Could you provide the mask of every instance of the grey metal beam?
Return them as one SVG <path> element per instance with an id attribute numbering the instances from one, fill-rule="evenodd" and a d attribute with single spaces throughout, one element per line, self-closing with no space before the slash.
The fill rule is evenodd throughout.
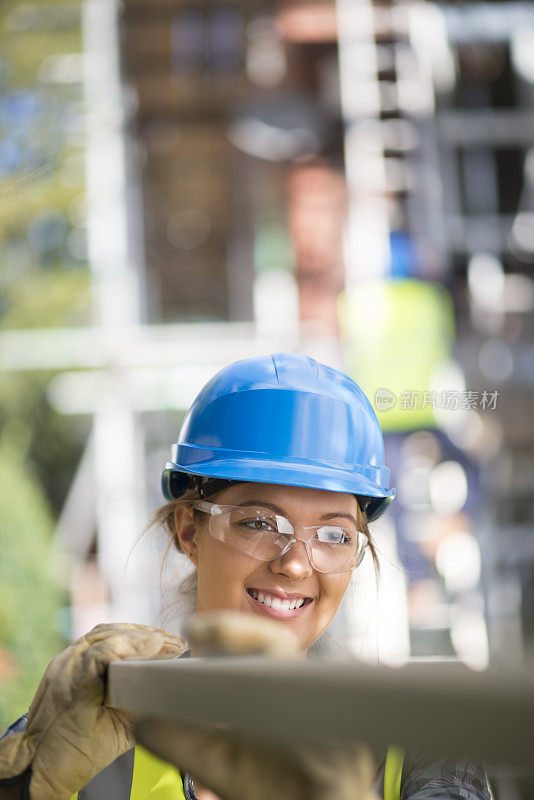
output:
<path id="1" fill-rule="evenodd" d="M 295 744 L 324 745 L 328 742 L 359 740 L 381 748 L 393 743 L 438 757 L 463 756 L 483 758 L 493 764 L 531 765 L 534 710 L 534 671 L 492 669 L 484 673 L 474 673 L 459 664 L 414 664 L 400 668 L 368 667 L 355 662 L 268 659 L 248 656 L 240 657 L 175 659 L 160 661 L 115 662 L 109 666 L 107 704 L 144 716 L 171 720 L 201 728 L 213 729 L 214 723 L 227 725 L 235 735 L 260 745 L 269 743 L 280 748 Z"/>
<path id="2" fill-rule="evenodd" d="M 460 145 L 465 146 L 485 144 L 510 146 L 515 145 L 522 145 L 526 147 L 531 147 L 534 140 L 534 112 L 521 109 L 502 109 L 493 108 L 481 110 L 439 110 L 436 115 L 438 136 L 442 143 L 450 145 Z"/>

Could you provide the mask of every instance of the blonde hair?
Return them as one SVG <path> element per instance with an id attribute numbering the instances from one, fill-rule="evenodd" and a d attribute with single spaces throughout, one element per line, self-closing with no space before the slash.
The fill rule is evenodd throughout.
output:
<path id="1" fill-rule="evenodd" d="M 170 585 L 163 589 L 163 577 L 169 555 L 174 551 L 185 556 L 177 533 L 175 512 L 178 506 L 183 506 L 193 510 L 193 520 L 199 528 L 204 521 L 204 513 L 193 508 L 200 499 L 196 489 L 188 489 L 181 497 L 168 502 L 156 510 L 149 521 L 145 532 L 153 530 L 162 532 L 166 540 L 166 544 L 160 572 L 160 581 L 163 597 L 162 605 L 156 620 L 157 625 L 184 636 L 188 619 L 195 613 L 198 589 L 198 576 L 195 567 L 176 585 Z M 312 655 L 320 656 L 334 654 L 336 648 L 346 654 L 345 647 L 333 638 L 327 628 L 310 649 Z M 376 575 L 379 573 L 379 563 L 376 549 L 371 537 L 366 514 L 357 502 L 358 526 L 367 537 L 369 542 L 368 547 L 372 557 Z M 212 497 L 216 498 L 216 492 Z"/>
<path id="2" fill-rule="evenodd" d="M 154 512 L 146 527 L 145 532 L 153 530 L 162 533 L 166 544 L 160 570 L 160 584 L 162 595 L 162 604 L 155 621 L 157 625 L 177 634 L 185 636 L 184 627 L 188 619 L 195 612 L 198 592 L 198 577 L 196 568 L 190 568 L 187 575 L 176 585 L 172 580 L 164 583 L 164 575 L 170 554 L 174 552 L 186 556 L 181 546 L 176 527 L 175 513 L 178 506 L 192 509 L 200 498 L 195 489 L 188 489 L 180 498 L 167 502 Z M 202 521 L 202 512 L 194 510 L 194 521 L 200 525 Z M 184 566 L 189 563 L 184 560 Z"/>

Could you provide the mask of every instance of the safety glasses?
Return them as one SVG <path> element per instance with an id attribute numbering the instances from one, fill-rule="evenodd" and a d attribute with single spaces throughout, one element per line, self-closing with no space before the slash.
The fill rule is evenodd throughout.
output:
<path id="1" fill-rule="evenodd" d="M 315 570 L 324 573 L 339 573 L 351 571 L 361 564 L 368 542 L 367 536 L 353 527 L 349 527 L 327 524 L 308 526 L 299 526 L 269 509 L 257 505 L 243 506 L 223 505 L 202 501 L 193 506 L 197 509 L 210 515 L 209 526 L 210 535 L 215 539 L 224 543 L 261 561 L 270 561 L 282 556 L 299 542 L 303 544 L 310 562 Z M 300 539 L 295 535 L 297 531 L 309 531 L 309 536 Z"/>

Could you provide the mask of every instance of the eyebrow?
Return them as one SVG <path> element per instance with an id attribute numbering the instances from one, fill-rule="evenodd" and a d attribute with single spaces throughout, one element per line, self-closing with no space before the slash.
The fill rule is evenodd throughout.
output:
<path id="1" fill-rule="evenodd" d="M 237 504 L 242 507 L 245 506 L 254 505 L 268 508 L 276 513 L 280 514 L 282 516 L 286 517 L 286 512 L 278 506 L 272 503 L 260 500 L 250 499 Z M 352 514 L 345 512 L 331 512 L 324 514 L 320 519 L 324 521 L 331 519 L 341 517 L 349 519 L 357 528 L 358 524 L 355 518 Z"/>

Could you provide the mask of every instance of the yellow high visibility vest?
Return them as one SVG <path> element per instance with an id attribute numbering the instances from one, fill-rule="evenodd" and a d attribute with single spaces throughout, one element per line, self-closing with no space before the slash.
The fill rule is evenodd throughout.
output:
<path id="1" fill-rule="evenodd" d="M 387 751 L 384 775 L 384 800 L 400 800 L 401 790 L 401 779 L 405 753 L 403 749 L 394 746 L 390 746 Z"/>
<path id="2" fill-rule="evenodd" d="M 185 800 L 182 777 L 180 771 L 175 767 L 153 755 L 143 747 L 138 745 L 134 748 L 133 757 L 133 770 L 130 781 L 130 795 L 126 795 L 129 787 L 122 785 L 120 793 L 121 798 L 127 797 L 131 800 Z M 386 756 L 384 779 L 384 800 L 400 800 L 401 777 L 404 758 L 404 751 L 396 747 L 389 747 Z M 103 785 L 101 780 L 99 786 L 93 791 L 91 787 L 91 783 L 72 796 L 71 800 L 102 800 Z M 114 792 L 117 785 L 116 779 L 110 776 L 110 782 L 109 791 L 106 795 L 106 800 L 114 800 Z M 106 769 L 113 769 L 113 764 Z"/>

